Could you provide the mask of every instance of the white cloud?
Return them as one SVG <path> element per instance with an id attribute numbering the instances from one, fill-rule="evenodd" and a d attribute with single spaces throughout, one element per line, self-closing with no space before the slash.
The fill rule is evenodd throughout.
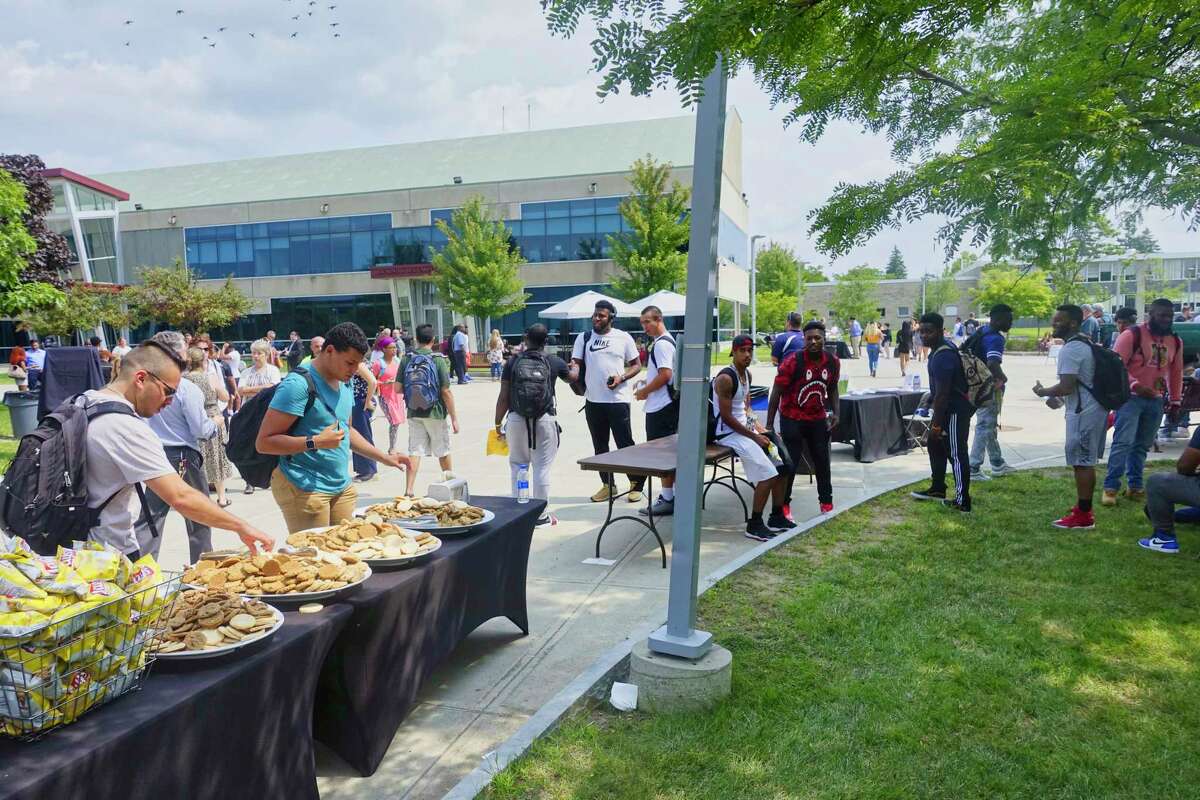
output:
<path id="1" fill-rule="evenodd" d="M 668 92 L 641 99 L 624 94 L 598 100 L 586 28 L 569 42 L 549 36 L 536 0 L 452 0 L 369 3 L 358 0 L 263 2 L 129 0 L 81 4 L 70 0 L 24 0 L 8 4 L 0 37 L 0 150 L 39 153 L 48 163 L 93 172 L 500 132 L 503 113 L 508 130 L 523 129 L 531 108 L 533 127 L 543 128 L 662 116 L 681 112 L 678 99 Z M 753 231 L 793 245 L 806 258 L 827 264 L 807 239 L 807 216 L 840 181 L 860 182 L 884 176 L 894 168 L 886 142 L 837 123 L 816 146 L 802 143 L 747 75 L 733 80 L 729 97 L 744 119 L 743 158 Z M 942 258 L 933 241 L 939 220 L 926 220 L 882 233 L 835 264 L 836 270 L 864 262 L 883 264 L 893 245 L 901 247 L 912 273 L 939 268 Z M 1167 249 L 1200 249 L 1177 218 L 1154 211 L 1146 220 Z"/>

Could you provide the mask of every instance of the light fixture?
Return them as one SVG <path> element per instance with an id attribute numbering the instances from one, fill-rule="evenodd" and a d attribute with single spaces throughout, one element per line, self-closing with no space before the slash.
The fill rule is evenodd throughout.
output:
<path id="1" fill-rule="evenodd" d="M 139 203 L 135 203 L 135 207 L 134 205 L 135 210 L 139 211 L 143 210 L 143 205 Z"/>
<path id="2" fill-rule="evenodd" d="M 177 218 L 173 213 L 168 219 L 168 224 L 174 227 L 177 223 Z"/>
<path id="3" fill-rule="evenodd" d="M 323 214 L 327 214 L 329 210 L 329 203 L 323 203 L 320 208 L 320 212 Z"/>
<path id="4" fill-rule="evenodd" d="M 589 185 L 589 193 L 595 194 L 597 190 L 597 183 L 592 181 Z"/>
<path id="5" fill-rule="evenodd" d="M 462 184 L 463 180 L 461 176 L 454 176 L 452 179 L 454 184 Z"/>

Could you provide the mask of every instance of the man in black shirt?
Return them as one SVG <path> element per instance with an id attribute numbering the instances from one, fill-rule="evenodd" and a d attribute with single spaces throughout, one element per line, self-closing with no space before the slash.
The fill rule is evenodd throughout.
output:
<path id="1" fill-rule="evenodd" d="M 531 497 L 548 500 L 551 467 L 558 450 L 561 428 L 557 425 L 555 400 L 556 378 L 567 382 L 579 380 L 578 367 L 543 351 L 548 333 L 546 326 L 539 323 L 528 327 L 525 336 L 525 350 L 504 363 L 495 411 L 495 430 L 504 434 L 508 444 L 513 496 L 517 495 L 517 477 L 521 464 L 528 467 Z M 547 512 L 536 523 L 544 524 L 552 520 Z"/>

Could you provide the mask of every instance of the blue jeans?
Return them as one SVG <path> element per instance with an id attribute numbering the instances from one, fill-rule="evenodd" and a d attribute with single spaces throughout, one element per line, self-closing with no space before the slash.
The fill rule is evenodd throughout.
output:
<path id="1" fill-rule="evenodd" d="M 497 379 L 501 377 L 503 364 L 493 362 L 489 364 L 490 368 L 490 374 L 493 379 Z"/>
<path id="2" fill-rule="evenodd" d="M 868 357 L 869 369 L 872 375 L 875 373 L 878 365 L 880 349 L 880 345 L 868 343 L 866 349 Z"/>
<path id="3" fill-rule="evenodd" d="M 1122 477 L 1127 475 L 1129 489 L 1143 489 L 1143 469 L 1149 450 L 1153 444 L 1163 415 L 1164 405 L 1162 397 L 1152 399 L 1133 396 L 1117 411 L 1113 438 L 1104 485 L 1105 490 L 1120 490 Z"/>
<path id="4" fill-rule="evenodd" d="M 1006 465 L 998 441 L 998 419 L 1002 405 L 1003 394 L 997 391 L 992 400 L 977 409 L 975 416 L 976 426 L 970 453 L 970 467 L 972 471 L 980 471 L 984 460 L 985 450 L 993 468 L 999 468 Z"/>

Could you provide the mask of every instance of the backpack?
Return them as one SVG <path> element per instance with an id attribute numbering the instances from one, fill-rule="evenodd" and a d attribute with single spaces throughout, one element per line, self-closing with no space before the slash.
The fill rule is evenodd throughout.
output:
<path id="1" fill-rule="evenodd" d="M 509 404 L 511 410 L 532 423 L 553 410 L 552 379 L 549 360 L 542 350 L 525 351 L 515 357 L 511 370 Z"/>
<path id="2" fill-rule="evenodd" d="M 409 409 L 415 411 L 427 411 L 435 407 L 440 399 L 440 378 L 435 357 L 429 354 L 412 353 L 407 358 L 401 378 L 406 403 Z"/>
<path id="3" fill-rule="evenodd" d="M 137 417 L 136 412 L 126 404 L 115 401 L 98 402 L 87 406 L 76 405 L 78 394 L 69 398 L 43 419 L 35 430 L 22 438 L 15 457 L 0 483 L 0 527 L 12 535 L 22 537 L 34 551 L 42 555 L 54 555 L 60 545 L 69 548 L 74 540 L 87 540 L 90 530 L 98 524 L 100 515 L 117 493 L 111 496 L 95 509 L 87 509 L 86 453 L 87 432 L 90 421 L 105 414 L 116 413 Z M 143 487 L 139 482 L 136 486 L 145 518 L 155 538 L 159 534 L 148 512 Z"/>
<path id="4" fill-rule="evenodd" d="M 995 380 L 985 361 L 972 352 L 975 343 L 973 339 L 982 338 L 978 331 L 973 337 L 969 338 L 957 352 L 966 384 L 965 397 L 972 406 L 978 408 L 992 399 L 995 388 Z M 935 353 L 945 349 L 957 349 L 948 344 L 943 344 Z"/>
<path id="5" fill-rule="evenodd" d="M 679 394 L 678 389 L 675 383 L 675 376 L 678 370 L 678 347 L 676 347 L 676 357 L 672 359 L 672 378 L 665 386 L 668 392 L 669 398 L 672 403 L 677 402 Z M 656 343 L 663 339 L 667 339 L 675 345 L 675 339 L 668 334 L 664 334 L 651 342 L 648 361 L 658 369 L 658 366 L 654 351 Z"/>
<path id="6" fill-rule="evenodd" d="M 1094 375 L 1092 387 L 1079 382 L 1096 400 L 1103 408 L 1112 411 L 1120 408 L 1128 400 L 1130 393 L 1128 371 L 1122 358 L 1114 351 L 1101 347 L 1085 335 L 1078 335 L 1072 339 L 1081 341 L 1088 345 L 1092 353 L 1094 362 Z M 1140 333 L 1135 329 L 1135 353 L 1140 345 Z M 1081 396 L 1077 401 L 1076 413 L 1082 410 Z"/>
<path id="7" fill-rule="evenodd" d="M 718 407 L 713 402 L 714 391 L 712 387 L 718 377 L 723 374 L 729 374 L 736 388 L 739 380 L 736 370 L 730 366 L 726 366 L 719 371 L 709 384 L 706 443 L 711 444 L 715 442 L 717 437 L 716 430 L 720 412 Z M 749 374 L 746 380 L 750 381 Z"/>
<path id="8" fill-rule="evenodd" d="M 228 441 L 225 447 L 228 459 L 238 470 L 247 485 L 263 489 L 269 488 L 272 474 L 278 464 L 279 456 L 260 453 L 255 446 L 258 433 L 279 384 L 262 389 L 246 401 L 230 419 Z M 314 380 L 307 368 L 298 367 L 289 373 L 303 375 L 308 385 L 308 394 L 304 415 L 312 408 L 318 396 Z"/>

